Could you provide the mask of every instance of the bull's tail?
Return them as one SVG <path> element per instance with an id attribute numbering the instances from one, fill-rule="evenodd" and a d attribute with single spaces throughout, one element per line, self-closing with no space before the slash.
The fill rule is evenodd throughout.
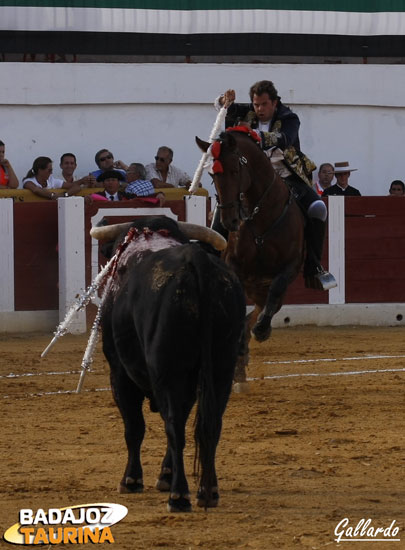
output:
<path id="1" fill-rule="evenodd" d="M 204 251 L 200 250 L 196 259 L 198 263 L 196 271 L 198 275 L 200 303 L 200 367 L 198 379 L 197 398 L 197 405 L 194 436 L 195 440 L 195 450 L 194 470 L 198 467 L 198 471 L 201 475 L 198 493 L 198 503 L 205 508 L 215 506 L 218 499 L 218 495 L 216 487 L 215 460 L 216 449 L 220 434 L 222 422 L 222 413 L 217 393 L 214 386 L 213 362 L 212 357 L 212 332 L 214 308 L 210 286 L 213 282 L 211 279 L 212 275 L 212 265 L 208 265 L 210 259 Z"/>

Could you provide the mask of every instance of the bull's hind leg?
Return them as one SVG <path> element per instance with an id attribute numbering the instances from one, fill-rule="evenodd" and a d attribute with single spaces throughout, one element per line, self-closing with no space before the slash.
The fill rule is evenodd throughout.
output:
<path id="1" fill-rule="evenodd" d="M 169 512 L 187 512 L 191 511 L 191 506 L 189 489 L 185 473 L 183 455 L 185 444 L 185 427 L 188 416 L 195 401 L 195 395 L 187 396 L 190 392 L 190 388 L 185 385 L 178 387 L 176 394 L 172 395 L 170 391 L 160 401 L 159 409 L 164 420 L 166 433 L 168 442 L 168 450 L 162 464 L 162 468 L 158 483 L 158 485 L 160 480 L 168 482 L 171 481 L 170 492 L 167 508 Z M 164 488 L 165 484 L 163 482 L 160 486 Z"/>
<path id="2" fill-rule="evenodd" d="M 128 462 L 118 489 L 120 493 L 138 493 L 143 491 L 143 475 L 140 457 L 140 451 L 145 432 L 145 424 L 142 409 L 143 395 L 138 388 L 129 378 L 123 370 L 115 370 L 111 369 L 111 382 L 114 398 L 120 411 L 124 422 L 125 430 L 125 436 L 128 452 Z"/>
<path id="3" fill-rule="evenodd" d="M 212 370 L 212 385 L 206 385 L 201 394 L 197 417 L 195 436 L 199 446 L 199 455 L 201 466 L 201 476 L 199 488 L 197 494 L 197 503 L 198 507 L 210 508 L 217 507 L 219 500 L 219 493 L 215 462 L 216 451 L 222 428 L 222 420 L 229 398 L 232 387 L 235 359 L 234 352 L 237 342 L 226 341 L 226 335 L 218 333 L 218 343 L 215 347 Z"/>
<path id="4" fill-rule="evenodd" d="M 164 492 L 170 491 L 173 477 L 173 470 L 172 453 L 169 444 L 168 444 L 165 456 L 162 462 L 161 469 L 158 479 L 156 483 L 156 487 L 159 491 Z M 189 415 L 195 400 L 187 404 L 183 412 L 186 424 L 187 419 Z"/>
<path id="5" fill-rule="evenodd" d="M 161 470 L 158 479 L 156 483 L 156 487 L 159 491 L 164 492 L 170 491 L 172 480 L 172 474 L 173 470 L 172 463 L 172 454 L 168 445 L 166 453 L 161 466 Z"/>

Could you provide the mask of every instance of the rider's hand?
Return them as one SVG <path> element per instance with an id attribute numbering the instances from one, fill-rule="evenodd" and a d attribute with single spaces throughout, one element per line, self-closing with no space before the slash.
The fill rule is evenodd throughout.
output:
<path id="1" fill-rule="evenodd" d="M 221 97 L 221 104 L 226 108 L 228 108 L 235 100 L 236 95 L 234 90 L 230 89 L 229 88 Z"/>

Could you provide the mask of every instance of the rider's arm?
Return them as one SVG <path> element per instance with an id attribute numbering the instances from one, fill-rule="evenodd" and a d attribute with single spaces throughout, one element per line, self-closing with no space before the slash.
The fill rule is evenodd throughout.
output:
<path id="1" fill-rule="evenodd" d="M 262 148 L 265 150 L 275 146 L 283 150 L 292 145 L 299 149 L 299 139 L 298 135 L 300 124 L 299 117 L 292 112 L 289 117 L 277 120 L 273 125 L 272 131 L 268 132 L 260 132 L 262 139 Z"/>

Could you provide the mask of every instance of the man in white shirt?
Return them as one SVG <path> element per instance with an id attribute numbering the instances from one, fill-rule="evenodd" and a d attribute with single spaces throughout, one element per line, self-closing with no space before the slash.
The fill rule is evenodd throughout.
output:
<path id="1" fill-rule="evenodd" d="M 79 179 L 77 179 L 74 173 L 77 167 L 77 163 L 76 156 L 72 153 L 65 153 L 61 156 L 60 161 L 61 174 L 60 178 L 62 179 L 67 183 L 71 184 L 75 182 L 82 187 L 96 187 L 96 178 L 89 174 L 89 175 Z"/>
<path id="2" fill-rule="evenodd" d="M 175 166 L 171 164 L 173 159 L 173 150 L 166 146 L 160 146 L 155 157 L 155 163 L 152 163 L 146 166 L 146 179 L 150 180 L 155 188 L 173 188 L 184 187 L 188 189 L 191 183 L 191 179 L 189 175 Z"/>

